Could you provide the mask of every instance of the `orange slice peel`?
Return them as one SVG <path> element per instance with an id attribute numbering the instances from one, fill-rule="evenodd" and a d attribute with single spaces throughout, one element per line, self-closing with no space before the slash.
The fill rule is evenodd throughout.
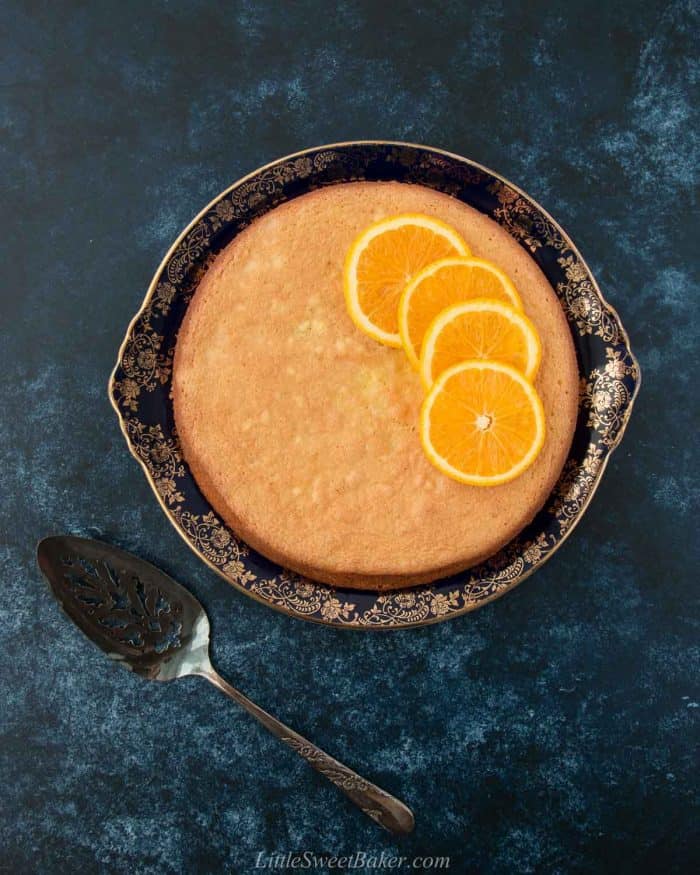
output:
<path id="1" fill-rule="evenodd" d="M 440 373 L 464 360 L 474 359 L 495 361 L 510 365 L 518 370 L 532 383 L 536 375 L 541 359 L 541 345 L 536 327 L 524 313 L 498 300 L 476 299 L 449 307 L 441 312 L 432 322 L 424 336 L 420 361 L 420 374 L 425 388 L 429 389 Z"/>
<path id="2" fill-rule="evenodd" d="M 402 346 L 398 323 L 398 304 L 405 286 L 417 273 L 430 264 L 445 257 L 470 255 L 467 245 L 455 229 L 438 219 L 417 213 L 407 213 L 383 219 L 369 226 L 354 240 L 346 256 L 343 286 L 348 313 L 357 327 L 365 334 L 383 344 L 398 348 Z"/>
<path id="3" fill-rule="evenodd" d="M 503 363 L 472 360 L 455 365 L 440 374 L 423 402 L 420 417 L 420 439 L 428 460 L 443 473 L 459 482 L 475 486 L 495 486 L 507 483 L 522 474 L 533 464 L 542 448 L 545 438 L 545 416 L 541 400 L 531 383 L 516 369 Z"/>
<path id="4" fill-rule="evenodd" d="M 399 333 L 404 350 L 414 368 L 418 369 L 423 338 L 429 326 L 438 314 L 448 307 L 477 298 L 486 298 L 499 300 L 519 310 L 523 309 L 521 299 L 514 285 L 505 273 L 490 261 L 470 256 L 451 256 L 439 260 L 425 267 L 408 282 L 400 298 L 398 310 Z"/>

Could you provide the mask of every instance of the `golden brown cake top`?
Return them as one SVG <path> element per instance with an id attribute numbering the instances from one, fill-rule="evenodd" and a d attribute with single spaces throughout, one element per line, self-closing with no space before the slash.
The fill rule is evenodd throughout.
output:
<path id="1" fill-rule="evenodd" d="M 246 540 L 269 557 L 320 580 L 378 588 L 424 581 L 464 568 L 491 555 L 526 525 L 548 496 L 566 459 L 576 418 L 578 372 L 566 318 L 548 282 L 528 253 L 492 220 L 455 199 L 420 186 L 397 183 L 353 183 L 328 187 L 290 201 L 259 219 L 232 241 L 207 272 L 189 307 L 176 348 L 173 381 L 176 422 L 186 460 L 205 495 L 224 520 Z M 491 259 L 512 278 L 541 337 L 543 354 L 536 385 L 544 404 L 547 428 L 546 444 L 534 465 L 516 480 L 495 488 L 478 488 L 453 482 L 428 463 L 417 436 L 417 418 L 423 395 L 420 379 L 400 352 L 378 344 L 357 331 L 345 309 L 342 285 L 343 257 L 356 235 L 370 222 L 400 212 L 422 212 L 448 222 L 460 232 L 475 255 Z"/>

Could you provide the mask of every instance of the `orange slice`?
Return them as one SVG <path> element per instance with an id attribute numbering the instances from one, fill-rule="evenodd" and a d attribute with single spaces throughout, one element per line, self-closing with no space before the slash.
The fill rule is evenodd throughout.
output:
<path id="1" fill-rule="evenodd" d="M 513 480 L 533 464 L 543 445 L 545 437 L 545 418 L 542 403 L 533 385 L 511 366 L 495 362 L 466 361 L 452 367 L 441 374 L 424 400 L 420 417 L 420 437 L 423 448 L 430 462 L 446 475 L 462 483 L 478 486 L 494 486 Z"/>
<path id="2" fill-rule="evenodd" d="M 402 291 L 415 274 L 434 261 L 450 256 L 470 254 L 467 245 L 452 227 L 434 218 L 419 214 L 403 214 L 382 220 L 370 226 L 355 239 L 347 254 L 344 272 L 344 291 L 348 312 L 359 329 L 377 341 L 392 347 L 402 347 L 398 326 L 397 308 Z"/>
<path id="3" fill-rule="evenodd" d="M 427 390 L 441 372 L 461 361 L 479 359 L 498 361 L 516 368 L 530 381 L 534 380 L 541 358 L 541 347 L 538 333 L 532 322 L 521 312 L 497 300 L 478 299 L 447 308 L 434 319 L 427 331 L 423 341 L 420 364 L 420 375 Z"/>
<path id="4" fill-rule="evenodd" d="M 419 273 L 407 284 L 399 303 L 399 331 L 405 352 L 414 368 L 418 369 L 423 337 L 434 318 L 444 309 L 455 304 L 476 298 L 487 298 L 500 300 L 518 309 L 522 309 L 521 299 L 512 282 L 501 270 L 489 261 L 473 257 L 450 257 L 434 262 Z"/>

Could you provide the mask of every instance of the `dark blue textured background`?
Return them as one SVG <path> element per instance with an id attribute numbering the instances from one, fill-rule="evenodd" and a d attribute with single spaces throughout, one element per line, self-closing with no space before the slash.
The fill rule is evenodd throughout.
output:
<path id="1" fill-rule="evenodd" d="M 698 179 L 698 2 L 493 1 L 481 4 L 279 3 L 23 2 L 0 4 L 1 411 L 0 870 L 11 872 L 251 872 L 258 852 L 392 850 L 403 855 L 450 854 L 455 872 L 688 872 L 700 862 L 698 771 L 699 670 L 697 401 L 698 333 L 697 183 Z M 203 204 L 242 174 L 289 151 L 324 142 L 375 137 L 425 142 L 468 155 L 521 185 L 557 217 L 574 238 L 629 330 L 645 381 L 627 434 L 581 527 L 548 565 L 515 592 L 473 615 L 441 625 L 393 634 L 341 632 L 292 620 L 243 597 L 202 566 L 169 526 L 123 442 L 105 388 L 125 328 L 169 242 Z M 271 711 L 409 803 L 416 812 L 417 831 L 400 843 L 380 832 L 322 780 L 202 680 L 150 685 L 108 664 L 59 613 L 34 565 L 34 543 L 44 534 L 70 531 L 112 539 L 162 566 L 197 592 L 213 617 L 213 657 L 221 671 Z"/>

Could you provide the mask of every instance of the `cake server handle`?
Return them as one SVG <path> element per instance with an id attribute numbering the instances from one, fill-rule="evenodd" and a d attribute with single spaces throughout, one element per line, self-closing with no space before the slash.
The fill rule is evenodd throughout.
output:
<path id="1" fill-rule="evenodd" d="M 276 737 L 305 759 L 308 764 L 346 794 L 365 814 L 385 829 L 396 834 L 408 834 L 414 829 L 414 818 L 410 809 L 402 802 L 357 774 L 265 711 L 222 678 L 209 664 L 196 673 L 204 677 L 257 720 Z"/>

